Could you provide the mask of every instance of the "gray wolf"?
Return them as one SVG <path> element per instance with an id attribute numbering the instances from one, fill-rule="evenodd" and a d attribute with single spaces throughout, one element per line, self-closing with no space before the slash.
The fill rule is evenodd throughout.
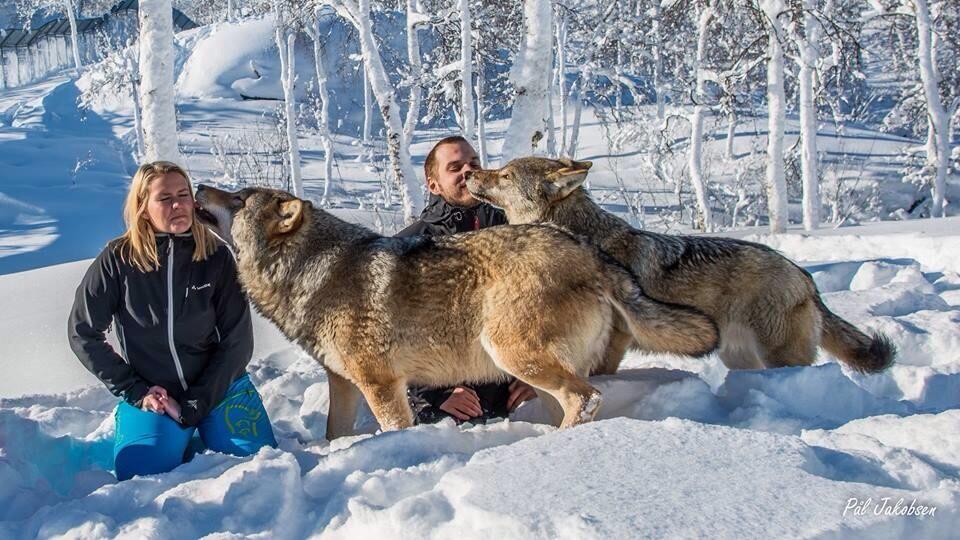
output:
<path id="1" fill-rule="evenodd" d="M 285 192 L 252 187 L 232 193 L 201 186 L 197 192 L 198 216 L 235 247 L 240 281 L 256 308 L 323 365 L 329 374 L 330 396 L 327 438 L 351 434 L 358 395 L 362 393 L 384 431 L 409 427 L 413 419 L 406 397 L 407 384 L 452 385 L 467 381 L 497 381 L 509 374 L 554 397 L 562 409 L 561 428 L 592 420 L 600 403 L 600 394 L 584 380 L 592 367 L 603 361 L 613 319 L 620 316 L 642 348 L 699 356 L 715 348 L 717 336 L 713 322 L 695 310 L 658 303 L 643 296 L 625 269 L 598 259 L 595 249 L 557 228 L 533 225 L 496 227 L 450 237 L 389 238 L 341 220 Z"/>
<path id="2" fill-rule="evenodd" d="M 638 230 L 593 202 L 582 186 L 592 162 L 538 158 L 520 158 L 497 170 L 474 171 L 467 174 L 467 187 L 476 198 L 505 209 L 510 224 L 550 222 L 586 238 L 633 272 L 645 294 L 659 301 L 694 307 L 714 320 L 720 328 L 720 357 L 730 369 L 809 365 L 815 361 L 818 344 L 856 371 L 871 373 L 884 370 L 894 362 L 895 348 L 883 334 L 867 335 L 829 310 L 824 304 L 809 273 L 775 251 L 763 245 L 733 239 L 659 234 Z M 611 349 L 627 349 L 631 338 L 621 331 L 612 337 Z M 616 369 L 617 358 L 623 357 L 615 350 L 609 354 L 608 372 Z"/>

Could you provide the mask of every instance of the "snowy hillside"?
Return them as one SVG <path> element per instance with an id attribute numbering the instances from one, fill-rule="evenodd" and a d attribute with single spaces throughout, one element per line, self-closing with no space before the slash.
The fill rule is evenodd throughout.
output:
<path id="1" fill-rule="evenodd" d="M 753 236 L 800 260 L 813 273 L 830 307 L 860 326 L 886 331 L 900 348 L 900 362 L 885 374 L 866 377 L 846 372 L 832 360 L 807 368 L 728 372 L 714 356 L 702 360 L 632 355 L 618 375 L 593 378 L 605 399 L 599 422 L 561 432 L 542 424 L 547 417 L 537 400 L 523 405 L 509 422 L 459 428 L 450 423 L 386 434 L 357 436 L 329 444 L 323 440 L 328 394 L 323 369 L 263 321 L 256 323 L 257 352 L 250 369 L 274 423 L 280 447 L 244 459 L 206 453 L 168 474 L 117 483 L 111 473 L 114 398 L 72 359 L 62 330 L 72 291 L 87 261 L 0 277 L 0 295 L 11 302 L 0 320 L 0 395 L 0 430 L 4 450 L 0 462 L 0 534 L 11 537 L 199 537 L 220 532 L 276 538 L 385 536 L 409 538 L 478 537 L 622 538 L 627 537 L 948 537 L 960 521 L 960 285 L 956 257 L 960 250 L 957 218 L 939 222 L 919 221 L 893 231 L 882 225 L 846 228 L 821 235 Z M 884 514 L 884 498 L 889 508 L 937 508 L 924 517 Z M 369 412 L 360 421 L 366 432 L 377 428 Z"/>

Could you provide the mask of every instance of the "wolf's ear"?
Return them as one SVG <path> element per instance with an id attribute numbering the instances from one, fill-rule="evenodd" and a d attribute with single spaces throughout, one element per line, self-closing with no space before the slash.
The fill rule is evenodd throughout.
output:
<path id="1" fill-rule="evenodd" d="M 585 171 L 589 170 L 592 166 L 592 161 L 577 161 L 567 158 L 561 158 L 557 160 L 564 165 L 568 169 L 580 170 Z"/>
<path id="2" fill-rule="evenodd" d="M 303 217 L 303 202 L 298 199 L 291 199 L 280 204 L 280 212 L 281 218 L 277 229 L 279 233 L 286 234 L 295 230 L 301 225 Z"/>
<path id="3" fill-rule="evenodd" d="M 548 196 L 551 201 L 556 201 L 564 198 L 583 184 L 587 176 L 587 169 L 576 169 L 567 167 L 559 170 L 548 175 L 548 180 L 545 184 L 545 189 Z"/>

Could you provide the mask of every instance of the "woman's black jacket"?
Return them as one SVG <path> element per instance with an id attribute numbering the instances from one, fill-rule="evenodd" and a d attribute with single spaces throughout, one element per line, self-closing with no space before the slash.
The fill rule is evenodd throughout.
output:
<path id="1" fill-rule="evenodd" d="M 252 356 L 253 338 L 249 305 L 238 282 L 235 262 L 227 247 L 219 241 L 215 252 L 203 261 L 193 262 L 194 241 L 190 232 L 180 235 L 156 234 L 159 268 L 151 272 L 142 272 L 120 256 L 121 240 L 113 240 L 94 261 L 77 290 L 68 325 L 68 336 L 71 347 L 83 365 L 104 383 L 112 393 L 137 407 L 152 385 L 160 385 L 181 404 L 183 425 L 196 426 L 222 398 L 229 385 L 243 373 Z M 105 340 L 112 322 L 121 348 L 118 354 Z"/>

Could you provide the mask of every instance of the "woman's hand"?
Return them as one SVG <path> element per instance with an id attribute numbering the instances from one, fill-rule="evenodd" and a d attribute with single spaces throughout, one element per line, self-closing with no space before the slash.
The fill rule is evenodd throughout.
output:
<path id="1" fill-rule="evenodd" d="M 167 397 L 164 401 L 164 409 L 167 415 L 171 417 L 176 422 L 180 423 L 181 417 L 181 408 L 179 404 L 175 399 L 171 397 Z"/>
<path id="2" fill-rule="evenodd" d="M 157 386 L 153 386 L 148 389 L 148 393 L 143 399 L 141 403 L 141 409 L 147 411 L 159 414 L 164 414 L 165 410 L 164 402 L 169 398 L 167 392 L 163 387 Z"/>

